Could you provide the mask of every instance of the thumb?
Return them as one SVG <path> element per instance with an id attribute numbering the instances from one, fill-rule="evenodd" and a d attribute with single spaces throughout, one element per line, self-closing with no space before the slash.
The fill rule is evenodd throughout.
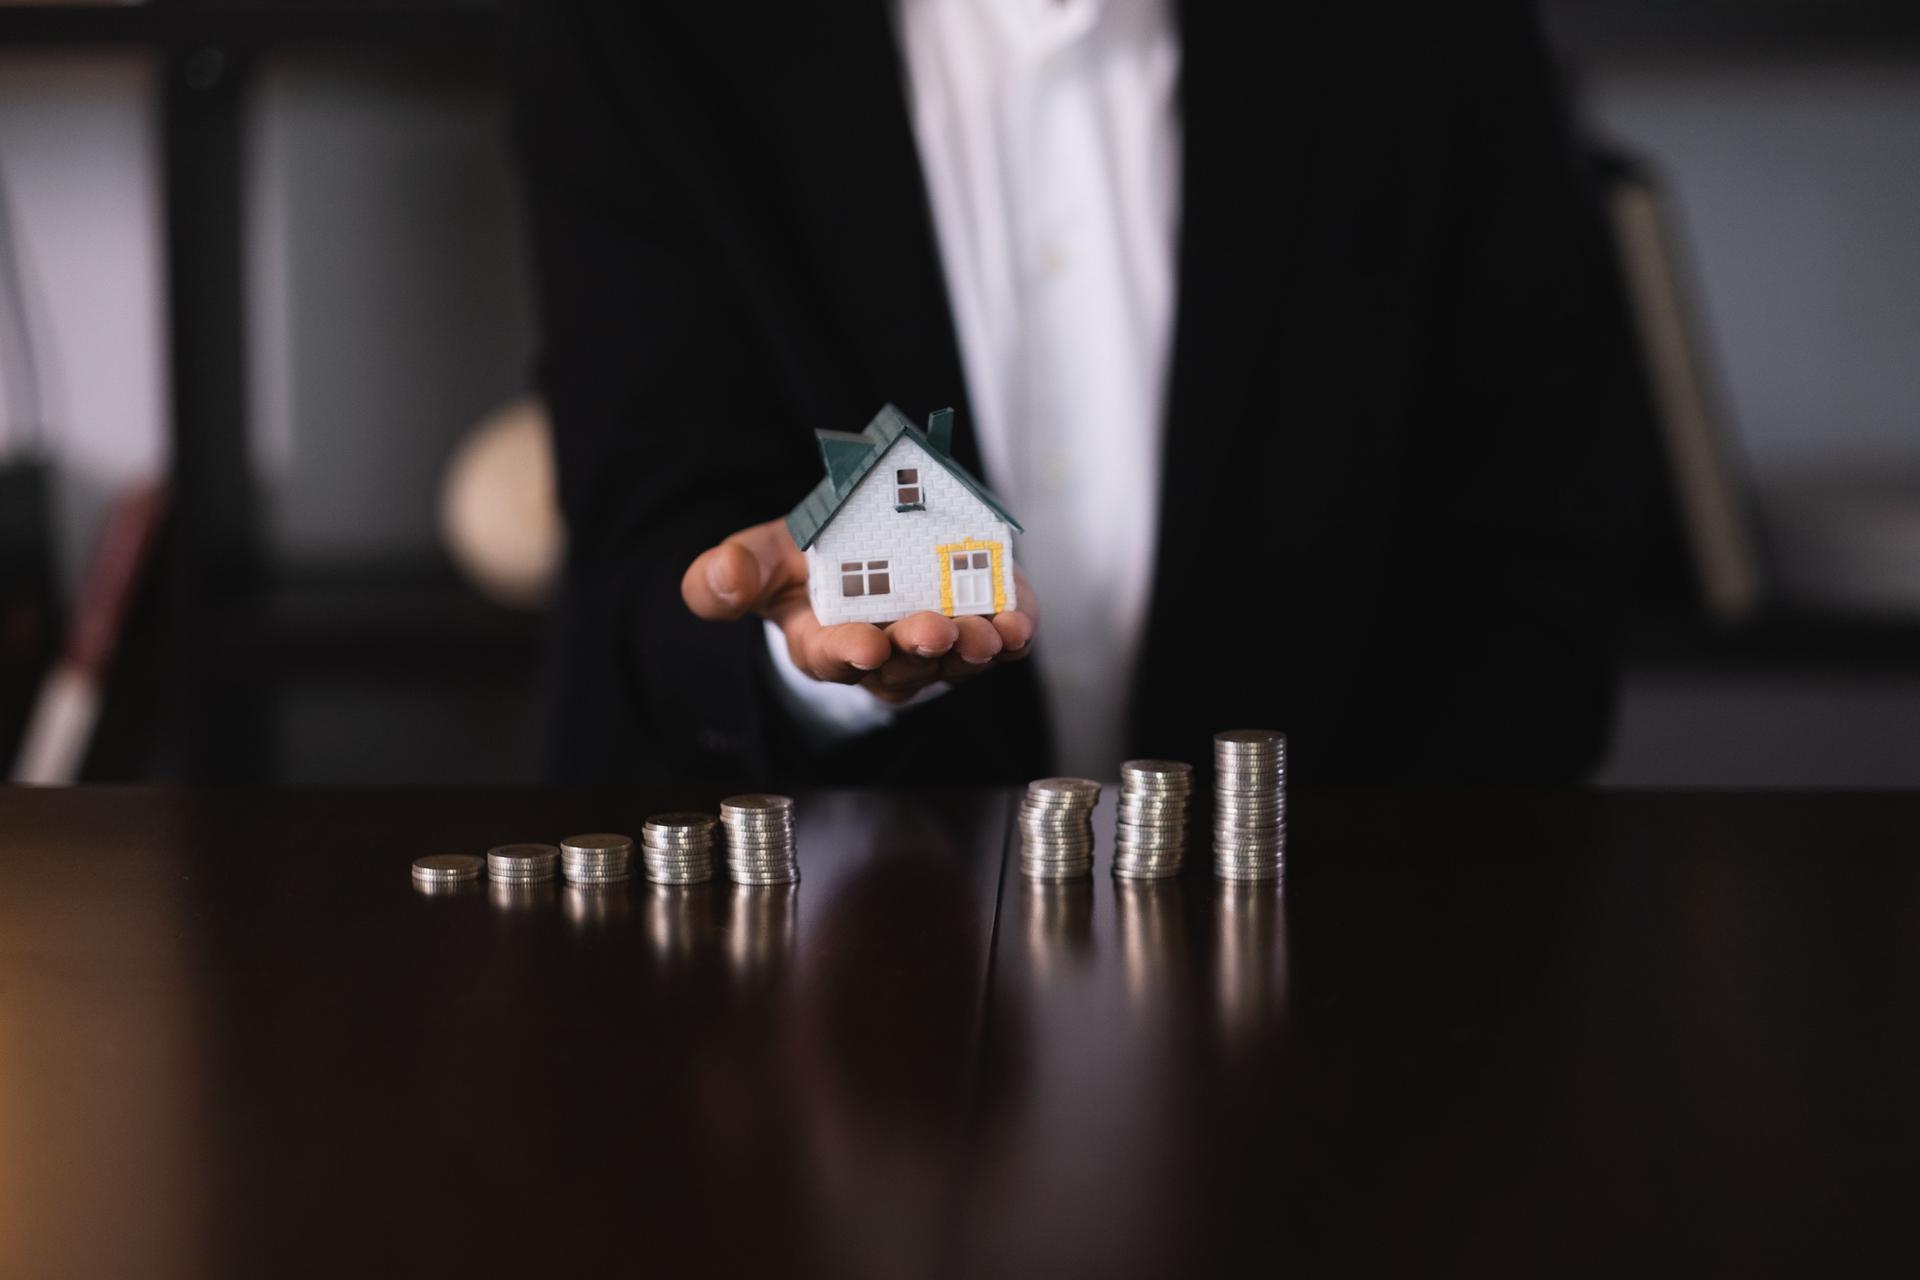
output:
<path id="1" fill-rule="evenodd" d="M 684 574 L 681 586 L 684 601 L 695 615 L 707 620 L 722 621 L 738 619 L 758 606 L 763 583 L 759 561 L 747 548 L 730 539 L 697 556 Z"/>

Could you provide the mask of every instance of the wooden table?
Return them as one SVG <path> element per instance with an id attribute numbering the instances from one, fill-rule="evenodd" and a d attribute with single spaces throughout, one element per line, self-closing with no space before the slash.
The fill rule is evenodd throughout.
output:
<path id="1" fill-rule="evenodd" d="M 1107 877 L 1112 802 L 1102 802 L 1096 877 L 1064 886 L 1024 882 L 1007 847 L 1013 796 L 995 792 L 800 796 L 801 885 L 790 889 L 695 888 L 428 897 L 409 887 L 413 856 L 594 829 L 637 830 L 645 814 L 718 795 L 633 791 L 0 791 L 0 1277 L 635 1273 L 865 1276 L 1170 1275 L 1253 1261 L 1262 1270 L 1540 1275 L 1912 1273 L 1920 1169 L 1920 796 L 1299 793 L 1285 894 L 1208 879 L 1136 885 Z"/>

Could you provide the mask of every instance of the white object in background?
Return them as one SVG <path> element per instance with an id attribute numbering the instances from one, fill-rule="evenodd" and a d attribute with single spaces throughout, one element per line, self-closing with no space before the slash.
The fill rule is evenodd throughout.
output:
<path id="1" fill-rule="evenodd" d="M 159 135 L 153 107 L 161 91 L 160 62 L 144 52 L 64 52 L 25 48 L 0 51 L 0 163 L 4 163 L 34 340 L 45 420 L 41 425 L 52 470 L 55 546 L 62 587 L 77 591 L 115 494 L 165 470 L 167 449 L 166 305 Z"/>
<path id="2" fill-rule="evenodd" d="M 564 527 L 557 503 L 550 426 L 543 406 L 531 397 L 509 405 L 476 426 L 449 461 L 441 498 L 441 533 L 454 563 L 481 593 L 504 606 L 529 609 L 542 607 L 554 597 L 565 545 Z"/>
<path id="3" fill-rule="evenodd" d="M 78 780 L 80 767 L 98 715 L 101 689 L 93 674 L 68 666 L 56 667 L 43 682 L 30 715 L 13 774 L 14 783 L 30 785 L 68 785 Z"/>

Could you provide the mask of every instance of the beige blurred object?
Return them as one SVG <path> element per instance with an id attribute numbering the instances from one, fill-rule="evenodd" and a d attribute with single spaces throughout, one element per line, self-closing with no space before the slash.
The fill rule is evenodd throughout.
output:
<path id="1" fill-rule="evenodd" d="M 529 397 L 506 406 L 477 425 L 450 459 L 441 495 L 441 533 L 452 559 L 479 591 L 500 604 L 518 608 L 538 608 L 551 601 L 556 587 L 566 540 L 557 504 L 550 428 L 543 404 Z"/>

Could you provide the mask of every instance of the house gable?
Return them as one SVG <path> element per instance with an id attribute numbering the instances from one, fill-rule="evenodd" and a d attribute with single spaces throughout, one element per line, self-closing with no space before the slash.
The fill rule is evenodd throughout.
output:
<path id="1" fill-rule="evenodd" d="M 896 407 L 888 404 L 861 433 L 816 431 L 826 475 L 787 517 L 788 528 L 798 546 L 806 550 L 834 520 L 880 462 L 904 439 L 912 443 L 927 459 L 929 474 L 940 473 L 952 478 L 991 512 L 995 519 L 1020 532 L 1021 526 L 985 486 L 951 458 L 948 451 L 911 423 Z M 931 424 L 934 436 L 950 444 L 951 411 L 940 411 Z"/>

